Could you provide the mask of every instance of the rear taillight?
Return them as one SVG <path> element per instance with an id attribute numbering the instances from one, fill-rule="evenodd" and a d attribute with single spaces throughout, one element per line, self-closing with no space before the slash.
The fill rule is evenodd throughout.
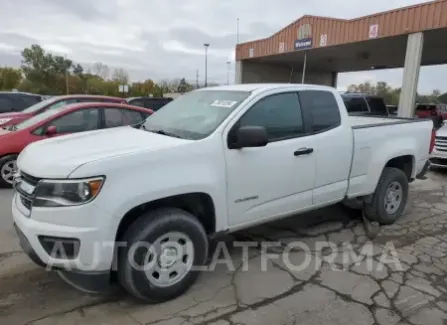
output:
<path id="1" fill-rule="evenodd" d="M 429 154 L 431 154 L 434 148 L 435 144 L 436 134 L 436 130 L 434 129 L 432 129 L 430 144 L 429 150 Z"/>

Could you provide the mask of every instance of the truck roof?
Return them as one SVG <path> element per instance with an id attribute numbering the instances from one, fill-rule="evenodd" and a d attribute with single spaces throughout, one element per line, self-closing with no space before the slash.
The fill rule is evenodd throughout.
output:
<path id="1" fill-rule="evenodd" d="M 293 87 L 295 89 L 309 90 L 314 89 L 322 90 L 323 89 L 333 91 L 335 91 L 335 88 L 327 86 L 306 84 L 286 83 L 257 83 L 253 84 L 241 84 L 218 86 L 199 89 L 199 91 L 221 90 L 228 91 L 240 91 L 257 92 L 261 92 L 273 89 L 283 88 L 285 89 Z"/>

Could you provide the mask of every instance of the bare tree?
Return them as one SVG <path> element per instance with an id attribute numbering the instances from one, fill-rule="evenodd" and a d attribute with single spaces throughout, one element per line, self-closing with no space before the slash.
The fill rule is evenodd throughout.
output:
<path id="1" fill-rule="evenodd" d="M 99 76 L 104 79 L 108 79 L 110 76 L 110 70 L 108 66 L 100 62 L 96 62 L 92 67 L 91 69 L 92 73 Z"/>
<path id="2" fill-rule="evenodd" d="M 121 68 L 116 68 L 115 70 L 114 68 L 112 75 L 112 79 L 120 83 L 121 84 L 128 84 L 129 80 L 129 75 L 127 71 Z"/>

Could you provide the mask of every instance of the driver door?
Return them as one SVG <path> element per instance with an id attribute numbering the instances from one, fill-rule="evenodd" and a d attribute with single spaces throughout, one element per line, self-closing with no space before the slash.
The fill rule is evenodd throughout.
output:
<path id="1" fill-rule="evenodd" d="M 94 109 L 84 109 L 68 113 L 51 121 L 46 127 L 53 126 L 56 128 L 56 133 L 51 136 L 59 136 L 68 134 L 94 130 L 99 129 L 99 112 L 96 108 Z"/>
<path id="2" fill-rule="evenodd" d="M 242 116 L 229 133 L 230 140 L 232 133 L 241 126 L 264 126 L 268 134 L 269 141 L 267 145 L 262 147 L 235 149 L 226 148 L 225 152 L 227 168 L 227 194 L 229 213 L 229 224 L 234 227 L 256 223 L 264 219 L 273 219 L 297 211 L 305 209 L 312 206 L 312 196 L 315 168 L 315 155 L 311 152 L 307 154 L 305 149 L 313 148 L 312 137 L 306 135 L 305 125 L 296 91 L 271 95 L 258 101 Z"/>

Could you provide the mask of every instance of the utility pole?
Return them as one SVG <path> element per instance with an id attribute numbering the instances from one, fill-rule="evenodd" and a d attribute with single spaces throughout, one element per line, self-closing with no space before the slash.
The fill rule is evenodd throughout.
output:
<path id="1" fill-rule="evenodd" d="M 196 73 L 196 89 L 199 89 L 199 71 L 197 68 Z"/>
<path id="2" fill-rule="evenodd" d="M 69 92 L 69 87 L 68 74 L 68 70 L 67 68 L 65 72 L 66 86 L 66 93 L 68 96 Z"/>
<path id="3" fill-rule="evenodd" d="M 66 93 L 68 96 L 69 92 L 69 88 L 68 71 L 69 67 L 67 67 L 66 62 L 64 62 L 65 68 L 65 73 L 66 89 Z M 67 60 L 67 56 L 65 54 L 65 61 Z"/>
<path id="4" fill-rule="evenodd" d="M 236 34 L 237 40 L 237 44 L 239 44 L 239 18 L 237 18 L 237 34 L 236 32 L 237 36 Z"/>
<path id="5" fill-rule="evenodd" d="M 227 85 L 229 85 L 229 80 L 230 70 L 230 66 L 231 62 L 229 61 L 227 61 Z"/>
<path id="6" fill-rule="evenodd" d="M 208 47 L 211 45 L 208 43 L 204 43 L 205 51 L 205 82 L 204 86 L 207 87 L 207 61 Z"/>

